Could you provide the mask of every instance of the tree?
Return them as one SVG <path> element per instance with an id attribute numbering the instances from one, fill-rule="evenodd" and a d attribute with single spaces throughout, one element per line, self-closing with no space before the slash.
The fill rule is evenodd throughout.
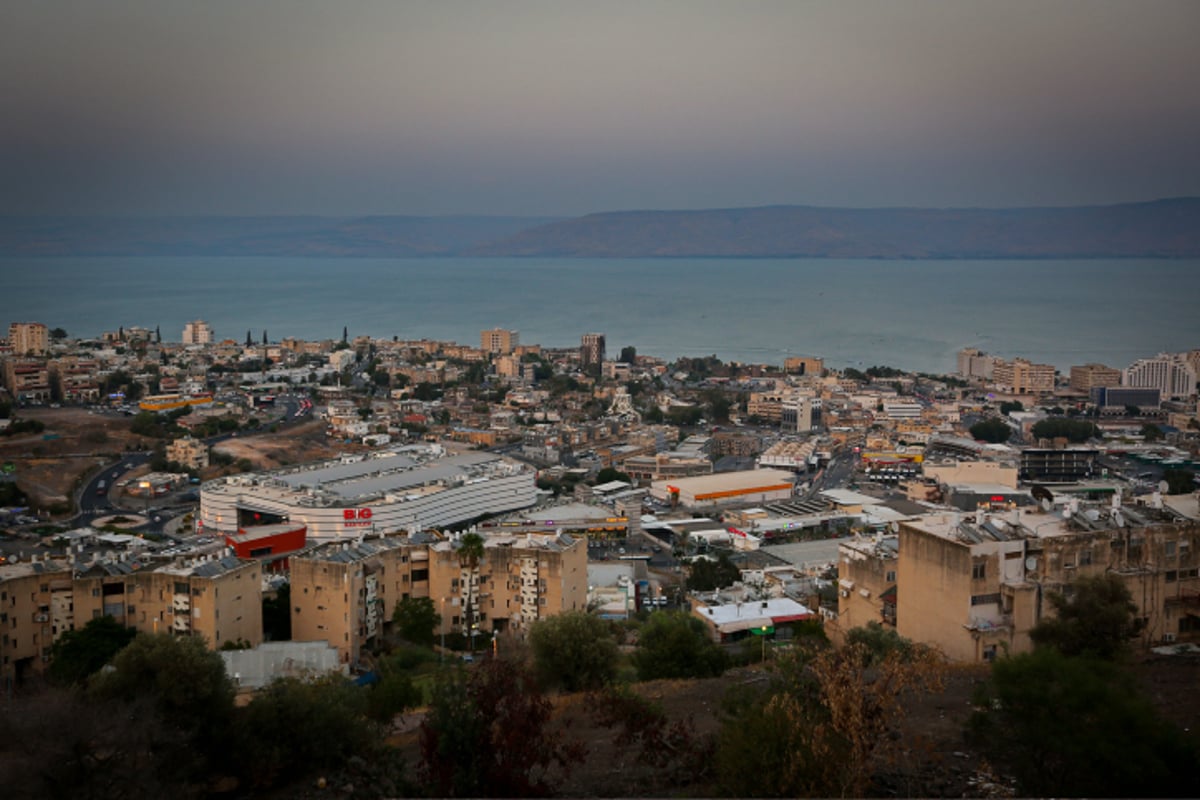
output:
<path id="1" fill-rule="evenodd" d="M 584 611 L 569 611 L 537 622 L 531 629 L 530 640 L 537 674 L 544 687 L 560 687 L 568 692 L 598 689 L 616 678 L 618 647 L 610 629 L 604 621 Z"/>
<path id="2" fill-rule="evenodd" d="M 1119 578 L 1110 574 L 1080 578 L 1071 584 L 1071 596 L 1051 592 L 1049 599 L 1056 616 L 1043 619 L 1029 633 L 1036 647 L 1054 649 L 1068 656 L 1083 656 L 1107 660 L 1115 660 L 1129 653 L 1131 640 L 1140 632 L 1140 626 L 1134 618 L 1137 610 L 1129 591 Z"/>
<path id="3" fill-rule="evenodd" d="M 653 615 L 639 633 L 639 645 L 631 659 L 641 681 L 665 678 L 699 678 L 714 677 L 722 674 L 728 665 L 725 653 L 709 638 L 706 627 L 702 621 L 684 612 L 660 612 Z"/>
<path id="4" fill-rule="evenodd" d="M 253 344 L 252 334 L 249 328 L 246 335 L 245 344 L 246 347 L 251 347 Z"/>
<path id="5" fill-rule="evenodd" d="M 701 557 L 697 558 L 690 564 L 686 585 L 690 591 L 711 591 L 730 586 L 735 582 L 741 579 L 741 572 L 732 562 L 726 553 L 721 553 L 715 561 Z"/>
<path id="6" fill-rule="evenodd" d="M 262 601 L 262 614 L 264 637 L 265 641 L 287 641 L 291 639 L 291 617 L 290 584 L 284 584 L 277 589 L 273 598 L 264 593 Z"/>
<path id="7" fill-rule="evenodd" d="M 899 635 L 894 628 L 886 627 L 876 621 L 870 621 L 866 625 L 850 629 L 846 635 L 846 645 L 863 649 L 867 665 L 881 663 L 894 653 L 902 660 L 908 661 L 915 654 L 914 645 L 911 641 Z"/>
<path id="8" fill-rule="evenodd" d="M 49 331 L 49 338 L 54 341 L 60 341 L 68 338 L 68 334 L 66 330 L 60 327 L 55 327 Z"/>
<path id="9" fill-rule="evenodd" d="M 1012 412 L 1019 412 L 1024 410 L 1023 402 L 1017 401 L 1005 401 L 1000 404 L 999 409 L 1000 413 L 1006 416 Z"/>
<path id="10" fill-rule="evenodd" d="M 241 772 L 253 786 L 270 786 L 282 778 L 288 780 L 311 774 L 316 770 L 336 767 L 352 756 L 368 754 L 374 749 L 377 733 L 367 721 L 368 694 L 340 675 L 314 680 L 287 678 L 277 680 L 256 696 L 239 715 L 235 738 L 238 746 L 231 749 L 241 763 Z"/>
<path id="11" fill-rule="evenodd" d="M 89 621 L 83 628 L 65 632 L 54 644 L 51 650 L 51 663 L 48 673 L 51 679 L 62 685 L 81 685 L 92 675 L 97 672 L 134 639 L 137 631 L 119 624 L 112 616 L 105 616 Z"/>
<path id="12" fill-rule="evenodd" d="M 1169 468 L 1164 471 L 1163 478 L 1168 484 L 1168 494 L 1185 494 L 1189 493 L 1197 488 L 1195 481 L 1195 474 L 1192 470 L 1176 468 Z"/>
<path id="13" fill-rule="evenodd" d="M 342 336 L 341 340 L 343 344 L 348 342 L 348 327 L 344 326 Z"/>
<path id="14" fill-rule="evenodd" d="M 417 772 L 432 797 L 531 797 L 552 795 L 551 767 L 564 769 L 583 756 L 582 746 L 548 730 L 552 708 L 550 702 L 542 695 L 531 672 L 503 659 L 489 659 L 465 677 L 460 673 L 445 676 L 435 684 L 432 701 L 420 731 L 421 759 Z"/>
<path id="15" fill-rule="evenodd" d="M 155 335 L 156 339 L 156 343 L 161 344 L 162 340 L 160 328 L 157 324 L 156 326 Z"/>
<path id="16" fill-rule="evenodd" d="M 611 467 L 605 467 L 598 472 L 596 480 L 597 484 L 601 484 L 616 481 L 630 482 L 630 477 L 628 474 Z"/>
<path id="17" fill-rule="evenodd" d="M 992 418 L 972 425 L 969 430 L 972 437 L 978 440 L 996 444 L 1007 442 L 1013 431 L 1004 420 L 999 418 Z"/>
<path id="18" fill-rule="evenodd" d="M 1098 428 L 1091 422 L 1063 417 L 1052 417 L 1040 421 L 1034 424 L 1031 430 L 1034 437 L 1040 439 L 1066 438 L 1073 443 L 1081 443 L 1099 435 Z"/>
<path id="19" fill-rule="evenodd" d="M 187 754 L 178 757 L 194 759 L 194 769 L 204 770 L 203 756 L 216 757 L 222 752 L 233 713 L 235 690 L 218 653 L 208 650 L 202 638 L 140 633 L 112 659 L 113 670 L 97 674 L 89 685 L 89 695 L 98 700 L 117 700 L 129 703 L 145 699 L 170 727 L 182 732 L 186 742 Z"/>
<path id="20" fill-rule="evenodd" d="M 1159 426 L 1150 423 L 1142 424 L 1140 433 L 1146 442 L 1155 442 L 1164 438 L 1164 434 Z"/>
<path id="21" fill-rule="evenodd" d="M 1117 665 L 1092 659 L 1070 657 L 1055 648 L 1038 648 L 1034 652 L 994 661 L 991 678 L 976 698 L 977 709 L 967 729 L 989 759 L 1016 777 L 1021 794 L 1029 796 L 1102 796 L 1181 797 L 1194 795 L 1197 754 L 1184 735 L 1161 719 L 1130 677 Z"/>
<path id="22" fill-rule="evenodd" d="M 460 582 L 464 596 L 464 633 L 470 637 L 472 649 L 474 645 L 475 628 L 476 624 L 475 591 L 478 580 L 478 568 L 485 555 L 484 538 L 475 532 L 465 534 L 461 537 L 457 551 L 457 556 L 463 572 Z"/>
<path id="23" fill-rule="evenodd" d="M 401 637 L 414 644 L 432 645 L 434 641 L 434 634 L 441 623 L 441 618 L 432 599 L 427 597 L 408 597 L 397 602 L 392 616 Z"/>
<path id="24" fill-rule="evenodd" d="M 268 333 L 266 329 L 264 329 L 262 335 L 262 343 L 265 347 L 269 342 L 268 337 Z"/>
<path id="25" fill-rule="evenodd" d="M 636 348 L 633 346 L 625 346 L 620 351 L 618 361 L 622 363 L 626 363 L 631 365 L 636 364 Z"/>

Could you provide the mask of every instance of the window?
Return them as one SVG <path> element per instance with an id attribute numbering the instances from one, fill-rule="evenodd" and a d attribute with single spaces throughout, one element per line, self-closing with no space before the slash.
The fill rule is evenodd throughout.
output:
<path id="1" fill-rule="evenodd" d="M 986 576 L 986 563 L 984 562 L 974 563 L 972 569 L 972 579 L 977 580 L 984 579 Z"/>
<path id="2" fill-rule="evenodd" d="M 1176 554 L 1176 541 L 1167 541 L 1164 545 L 1166 557 L 1174 557 Z"/>
<path id="3" fill-rule="evenodd" d="M 1092 564 L 1092 553 L 1091 549 L 1084 549 L 1079 552 L 1079 566 L 1088 566 Z"/>
<path id="4" fill-rule="evenodd" d="M 971 606 L 994 604 L 999 604 L 1001 600 L 1001 596 L 998 592 L 993 594 L 979 595 L 971 597 Z"/>
<path id="5" fill-rule="evenodd" d="M 996 657 L 997 653 L 997 646 L 993 644 L 992 645 L 988 645 L 983 648 L 982 655 L 984 661 L 989 662 L 993 661 Z"/>
<path id="6" fill-rule="evenodd" d="M 1165 572 L 1165 581 L 1168 583 L 1172 583 L 1177 581 L 1178 574 L 1177 571 L 1172 570 Z"/>
<path id="7" fill-rule="evenodd" d="M 885 574 L 885 582 L 891 583 L 896 581 L 896 570 L 888 570 Z"/>

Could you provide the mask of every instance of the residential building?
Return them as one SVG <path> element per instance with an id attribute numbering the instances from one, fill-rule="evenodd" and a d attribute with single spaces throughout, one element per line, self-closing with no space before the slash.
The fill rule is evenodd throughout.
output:
<path id="1" fill-rule="evenodd" d="M 988 661 L 1003 653 L 1019 653 L 1031 650 L 1029 631 L 1053 610 L 1046 597 L 1051 593 L 1069 592 L 1071 584 L 1082 576 L 1116 575 L 1129 589 L 1142 623 L 1141 644 L 1146 645 L 1200 638 L 1200 579 L 1197 575 L 1200 529 L 1194 521 L 1181 520 L 1158 508 L 1116 506 L 1081 508 L 1077 503 L 1062 513 L 1036 508 L 1006 511 L 999 514 L 939 514 L 899 523 L 897 633 L 914 641 L 936 646 L 952 660 L 970 662 Z"/>
<path id="2" fill-rule="evenodd" d="M 582 336 L 580 351 L 580 367 L 585 371 L 592 367 L 599 369 L 605 360 L 605 335 L 598 333 L 587 333 Z"/>
<path id="3" fill-rule="evenodd" d="M 73 621 L 63 611 L 70 608 L 71 581 L 72 573 L 68 561 L 36 560 L 32 562 L 0 565 L 0 690 L 9 691 L 16 684 L 45 671 L 50 659 L 51 647 L 59 635 L 74 628 Z"/>
<path id="4" fill-rule="evenodd" d="M 1032 394 L 1053 392 L 1055 385 L 1055 369 L 1052 365 L 1032 363 L 1022 358 L 1017 358 L 1010 361 L 997 358 L 994 362 L 992 380 L 996 386 L 1016 394 Z"/>
<path id="5" fill-rule="evenodd" d="M 789 374 L 802 375 L 812 375 L 819 376 L 823 374 L 824 370 L 823 359 L 812 357 L 786 357 L 784 360 L 784 371 Z"/>
<path id="6" fill-rule="evenodd" d="M 5 385 L 13 398 L 20 402 L 48 402 L 51 397 L 51 382 L 48 364 L 42 360 L 19 358 L 5 358 L 4 363 L 4 373 Z"/>
<path id="7" fill-rule="evenodd" d="M 203 441 L 188 437 L 174 440 L 167 446 L 166 455 L 168 462 L 174 462 L 186 468 L 198 470 L 206 468 L 209 464 L 209 455 L 207 446 Z"/>
<path id="8" fill-rule="evenodd" d="M 213 332 L 210 326 L 205 322 L 201 320 L 196 320 L 185 324 L 182 336 L 182 343 L 185 345 L 206 345 L 213 343 Z"/>
<path id="9" fill-rule="evenodd" d="M 826 625 L 826 630 L 832 640 L 840 644 L 849 630 L 875 622 L 896 629 L 897 582 L 899 551 L 899 540 L 897 536 L 858 536 L 839 543 L 838 590 L 838 617 Z"/>
<path id="10" fill-rule="evenodd" d="M 42 323 L 34 322 L 14 322 L 9 325 L 9 341 L 14 355 L 21 356 L 41 356 L 47 353 L 49 345 L 49 336 L 47 326 Z"/>
<path id="11" fill-rule="evenodd" d="M 480 349 L 486 353 L 501 355 L 510 355 L 519 345 L 519 332 L 501 329 L 482 330 Z"/>
<path id="12" fill-rule="evenodd" d="M 957 373 L 965 378 L 991 379 L 993 375 L 994 365 L 997 359 L 976 348 L 964 348 L 957 353 Z"/>
<path id="13" fill-rule="evenodd" d="M 1120 370 L 1099 364 L 1089 364 L 1070 367 L 1070 389 L 1090 395 L 1093 389 L 1104 387 L 1115 387 L 1121 385 L 1122 374 Z"/>

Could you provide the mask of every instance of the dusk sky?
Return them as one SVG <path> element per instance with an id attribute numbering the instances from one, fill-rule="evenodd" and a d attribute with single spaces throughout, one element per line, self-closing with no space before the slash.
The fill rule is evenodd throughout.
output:
<path id="1" fill-rule="evenodd" d="M 572 215 L 604 210 L 802 204 L 850 206 L 1015 206 L 1108 203 L 1200 194 L 1200 2 L 1078 0 L 748 2 L 400 2 L 174 2 L 5 0 L 0 9 L 0 214 L 459 214 Z"/>

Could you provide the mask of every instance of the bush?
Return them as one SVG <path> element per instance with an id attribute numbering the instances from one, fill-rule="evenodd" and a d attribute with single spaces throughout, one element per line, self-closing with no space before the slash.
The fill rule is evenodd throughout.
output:
<path id="1" fill-rule="evenodd" d="M 641 680 L 650 680 L 666 678 L 703 678 L 719 676 L 727 667 L 727 656 L 708 636 L 706 627 L 702 621 L 684 612 L 656 612 L 639 633 L 639 647 L 631 658 Z"/>
<path id="2" fill-rule="evenodd" d="M 572 611 L 550 617 L 535 624 L 529 634 L 537 674 L 544 687 L 560 687 L 569 692 L 597 689 L 609 683 L 615 678 L 618 649 L 608 625 L 597 617 L 582 611 Z"/>

